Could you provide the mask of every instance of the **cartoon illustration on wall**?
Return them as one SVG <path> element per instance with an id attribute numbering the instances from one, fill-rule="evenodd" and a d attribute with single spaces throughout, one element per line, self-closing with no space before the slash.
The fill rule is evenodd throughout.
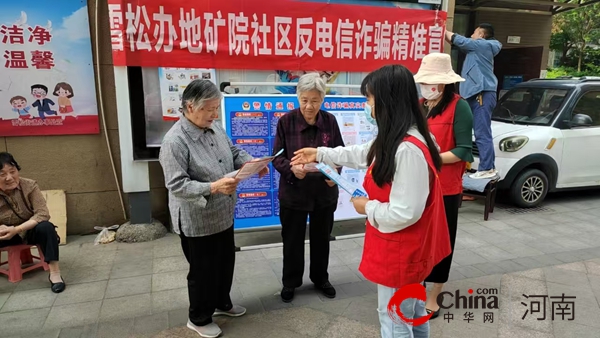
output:
<path id="1" fill-rule="evenodd" d="M 35 84 L 31 86 L 31 93 L 35 100 L 32 106 L 38 108 L 38 114 L 40 118 L 45 119 L 47 115 L 57 115 L 57 112 L 50 107 L 56 105 L 52 100 L 47 98 L 48 89 L 45 85 L 39 84 Z"/>
<path id="2" fill-rule="evenodd" d="M 58 100 L 59 112 L 63 120 L 64 120 L 66 116 L 72 116 L 77 117 L 72 106 L 71 99 L 74 95 L 73 89 L 71 85 L 65 82 L 61 82 L 56 85 L 52 95 L 58 96 Z"/>
<path id="3" fill-rule="evenodd" d="M 31 113 L 30 115 L 29 110 L 32 108 L 27 104 L 27 100 L 25 97 L 21 96 L 15 96 L 10 99 L 10 103 L 12 107 L 12 110 L 17 113 L 19 118 L 22 119 L 27 119 L 31 118 Z"/>

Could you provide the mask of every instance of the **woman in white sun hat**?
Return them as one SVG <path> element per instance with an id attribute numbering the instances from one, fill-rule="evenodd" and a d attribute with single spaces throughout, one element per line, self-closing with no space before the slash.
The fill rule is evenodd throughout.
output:
<path id="1" fill-rule="evenodd" d="M 473 162 L 472 143 L 473 116 L 469 104 L 456 93 L 456 83 L 466 81 L 453 71 L 450 55 L 441 53 L 433 53 L 424 57 L 419 70 L 415 77 L 415 82 L 419 84 L 424 108 L 430 132 L 434 135 L 439 146 L 443 165 L 439 175 L 443 193 L 446 216 L 450 234 L 452 253 L 435 266 L 425 282 L 435 283 L 428 296 L 426 306 L 428 313 L 434 312 L 432 319 L 439 315 L 439 307 L 437 303 L 437 299 L 449 277 L 457 231 L 458 213 L 462 190 L 462 179 L 467 163 Z"/>

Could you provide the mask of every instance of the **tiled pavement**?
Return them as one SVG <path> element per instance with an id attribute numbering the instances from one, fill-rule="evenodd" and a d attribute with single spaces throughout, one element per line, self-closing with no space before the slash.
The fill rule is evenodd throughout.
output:
<path id="1" fill-rule="evenodd" d="M 494 323 L 483 323 L 483 309 L 473 310 L 474 320 L 469 323 L 463 320 L 465 309 L 450 309 L 455 319 L 448 322 L 442 317 L 431 321 L 431 337 L 599 337 L 600 328 L 600 195 L 592 193 L 580 198 L 571 196 L 549 200 L 544 209 L 516 215 L 512 210 L 498 207 L 488 222 L 482 220 L 481 205 L 467 202 L 461 210 L 453 272 L 445 290 L 466 294 L 469 288 L 499 288 L 499 309 L 494 311 Z M 187 302 L 186 281 L 186 264 L 176 236 L 170 235 L 152 243 L 93 245 L 93 236 L 71 237 L 68 245 L 61 247 L 61 268 L 68 287 L 64 294 L 54 295 L 49 291 L 46 272 L 34 272 L 27 274 L 22 282 L 13 285 L 0 277 L 0 337 L 198 337 L 185 327 Z M 232 298 L 249 309 L 247 316 L 234 319 L 218 319 L 226 337 L 379 337 L 375 289 L 357 270 L 361 256 L 362 238 L 333 241 L 330 262 L 330 280 L 337 287 L 338 297 L 333 300 L 323 298 L 312 290 L 307 275 L 305 285 L 292 304 L 284 304 L 279 299 L 282 258 L 281 247 L 243 251 L 238 254 Z M 551 319 L 552 307 L 548 300 L 546 320 L 535 320 L 539 313 L 521 319 L 527 308 L 523 294 L 557 296 L 563 293 L 567 296 L 577 296 L 575 303 L 575 320 Z M 237 234 L 239 242 L 244 242 L 244 234 Z"/>

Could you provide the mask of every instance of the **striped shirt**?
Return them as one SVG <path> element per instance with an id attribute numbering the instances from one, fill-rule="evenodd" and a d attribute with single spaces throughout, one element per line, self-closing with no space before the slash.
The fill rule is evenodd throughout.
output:
<path id="1" fill-rule="evenodd" d="M 234 146 L 222 126 L 218 123 L 213 123 L 210 128 L 201 129 L 192 123 L 185 117 L 181 117 L 173 126 L 165 136 L 162 143 L 159 160 L 163 169 L 166 187 L 168 191 L 170 213 L 174 232 L 178 234 L 182 232 L 187 237 L 197 237 L 215 234 L 226 230 L 233 225 L 234 209 L 237 195 L 210 194 L 210 184 L 222 178 L 226 174 L 238 169 L 246 162 L 254 159 L 248 153 Z"/>

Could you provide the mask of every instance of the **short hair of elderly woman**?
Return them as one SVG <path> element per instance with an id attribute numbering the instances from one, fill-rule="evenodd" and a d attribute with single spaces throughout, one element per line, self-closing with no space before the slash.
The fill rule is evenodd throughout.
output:
<path id="1" fill-rule="evenodd" d="M 198 109 L 202 108 L 207 101 L 209 101 L 222 98 L 222 95 L 218 87 L 214 83 L 209 80 L 201 79 L 196 79 L 189 83 L 185 89 L 182 95 L 182 106 L 184 114 L 187 110 L 188 105 L 191 105 L 194 109 Z"/>
<path id="2" fill-rule="evenodd" d="M 303 93 L 315 90 L 321 94 L 322 98 L 324 98 L 326 94 L 326 86 L 325 82 L 318 73 L 308 73 L 301 76 L 298 82 L 297 87 L 297 95 L 299 96 Z"/>
<path id="3" fill-rule="evenodd" d="M 13 155 L 7 152 L 0 152 L 0 170 L 6 166 L 7 165 L 14 167 L 18 170 L 20 171 L 22 169 L 14 158 Z"/>

